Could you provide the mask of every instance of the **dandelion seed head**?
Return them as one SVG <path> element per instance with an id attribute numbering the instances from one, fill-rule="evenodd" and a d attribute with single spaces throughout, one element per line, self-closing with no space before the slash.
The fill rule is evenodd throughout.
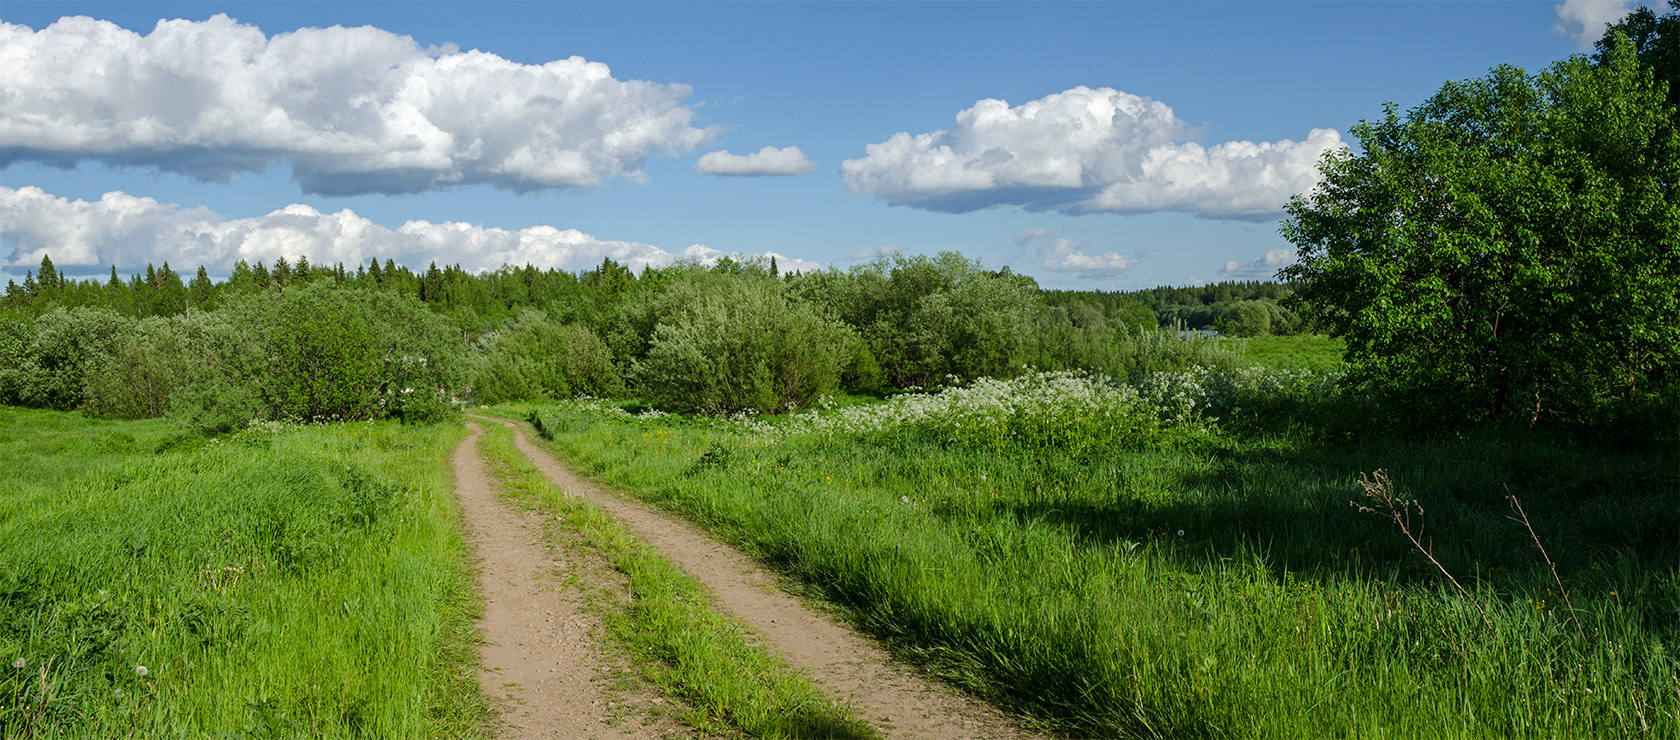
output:
<path id="1" fill-rule="evenodd" d="M 12 662 L 12 667 L 16 669 L 21 669 L 26 667 L 27 663 L 25 659 L 20 657 Z"/>
<path id="2" fill-rule="evenodd" d="M 138 665 L 135 670 L 139 676 L 144 677 L 149 674 L 149 670 L 146 666 L 142 665 Z"/>

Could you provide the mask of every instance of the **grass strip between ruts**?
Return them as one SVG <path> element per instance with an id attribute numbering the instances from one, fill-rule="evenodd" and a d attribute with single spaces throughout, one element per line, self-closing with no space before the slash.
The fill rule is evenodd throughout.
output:
<path id="1" fill-rule="evenodd" d="M 706 732 L 740 732 L 757 737 L 869 738 L 878 736 L 846 706 L 830 700 L 802 675 L 749 640 L 745 627 L 716 610 L 703 586 L 667 562 L 600 508 L 559 490 L 516 449 L 511 428 L 489 421 L 479 444 L 505 496 L 553 515 L 552 522 L 569 539 L 595 551 L 628 576 L 632 598 L 627 605 L 602 599 L 585 602 L 602 611 L 610 642 L 624 649 L 654 683 L 693 707 L 682 719 Z"/>

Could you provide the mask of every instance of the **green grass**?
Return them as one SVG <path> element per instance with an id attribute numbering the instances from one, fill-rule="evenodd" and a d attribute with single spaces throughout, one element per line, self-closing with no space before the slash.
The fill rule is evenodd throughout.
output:
<path id="1" fill-rule="evenodd" d="M 650 679 L 691 707 L 681 717 L 706 733 L 732 734 L 736 731 L 755 737 L 871 738 L 876 734 L 846 708 L 830 702 L 803 676 L 753 643 L 744 627 L 712 608 L 707 591 L 690 577 L 668 564 L 598 507 L 563 493 L 525 459 L 515 446 L 511 429 L 489 422 L 479 444 L 508 497 L 546 513 L 560 543 L 593 550 L 625 574 L 633 597 L 626 604 L 604 599 L 589 602 L 602 611 L 611 639 L 642 665 Z"/>
<path id="2" fill-rule="evenodd" d="M 1342 358 L 1346 347 L 1345 342 L 1340 339 L 1322 335 L 1298 335 L 1294 336 L 1271 336 L 1240 339 L 1219 339 L 1219 346 L 1237 354 L 1247 363 L 1275 369 L 1310 370 L 1323 372 L 1343 369 L 1344 365 Z"/>
<path id="3" fill-rule="evenodd" d="M 1680 457 L 1672 446 L 1657 454 L 1618 453 L 1519 429 L 1432 441 L 1374 439 L 1329 446 L 1300 435 L 1205 433 L 1107 447 L 978 447 L 913 426 L 894 433 L 763 434 L 732 423 L 673 417 L 642 420 L 557 404 L 534 415 L 558 451 L 586 471 L 700 523 L 849 610 L 864 628 L 961 685 L 1078 736 L 1183 737 L 1672 737 L 1680 735 L 1680 483 Z M 1425 536 L 1438 557 L 1487 609 L 1487 620 L 1386 522 L 1349 505 L 1361 496 L 1357 474 L 1381 468 L 1426 509 Z M 1521 497 L 1578 610 L 1579 630 L 1526 530 L 1508 519 L 1506 490 Z"/>
<path id="4" fill-rule="evenodd" d="M 0 408 L 0 682 L 0 735 L 33 737 L 284 738 L 468 738 L 485 736 L 487 709 L 474 681 L 477 598 L 459 537 L 447 453 L 463 433 L 458 425 L 419 427 L 382 423 L 262 427 L 212 441 L 180 434 L 163 421 L 99 422 L 75 414 Z"/>

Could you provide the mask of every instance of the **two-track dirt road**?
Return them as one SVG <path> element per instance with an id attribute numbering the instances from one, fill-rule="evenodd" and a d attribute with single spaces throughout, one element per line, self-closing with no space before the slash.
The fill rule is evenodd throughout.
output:
<path id="1" fill-rule="evenodd" d="M 483 423 L 502 423 L 514 429 L 517 448 L 562 491 L 603 508 L 668 561 L 706 585 L 723 611 L 759 633 L 766 648 L 779 655 L 838 700 L 850 703 L 862 719 L 889 737 L 935 740 L 1033 737 L 1002 712 L 923 675 L 848 626 L 779 589 L 772 574 L 746 556 L 710 537 L 692 524 L 580 478 L 528 439 L 522 425 L 474 416 Z M 476 453 L 476 432 L 456 450 L 454 459 L 463 514 L 479 557 L 486 602 L 483 686 L 493 696 L 514 695 L 519 702 L 507 717 L 507 724 L 549 734 L 508 733 L 507 737 L 657 736 L 671 731 L 669 727 L 606 728 L 599 717 L 582 716 L 608 699 L 574 684 L 596 683 L 590 673 L 603 659 L 590 634 L 589 622 L 574 599 L 543 584 L 540 574 L 555 570 L 554 555 L 543 550 L 538 529 L 518 525 L 515 515 L 494 497 L 494 487 Z"/>

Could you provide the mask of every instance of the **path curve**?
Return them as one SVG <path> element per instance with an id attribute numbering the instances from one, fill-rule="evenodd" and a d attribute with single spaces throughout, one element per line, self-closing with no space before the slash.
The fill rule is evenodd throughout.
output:
<path id="1" fill-rule="evenodd" d="M 592 738 L 659 737 L 685 733 L 672 721 L 625 710 L 623 703 L 646 697 L 618 692 L 609 695 L 598 679 L 609 662 L 597 646 L 599 619 L 586 609 L 578 589 L 561 587 L 555 571 L 559 563 L 543 544 L 541 529 L 496 498 L 498 489 L 476 447 L 481 427 L 469 422 L 470 435 L 457 446 L 451 458 L 465 538 L 478 564 L 478 585 L 486 606 L 478 626 L 485 634 L 478 675 L 481 688 L 501 710 L 497 738 Z M 620 716 L 616 726 L 608 723 L 613 716 Z"/>
<path id="2" fill-rule="evenodd" d="M 749 557 L 721 543 L 691 523 L 637 501 L 624 498 L 571 472 L 550 454 L 530 443 L 521 424 L 475 416 L 513 428 L 518 449 L 561 490 L 600 506 L 670 562 L 679 567 L 709 588 L 725 611 L 763 634 L 765 646 L 785 659 L 836 698 L 850 702 L 861 718 L 890 737 L 932 740 L 1036 738 L 999 710 L 919 673 L 852 628 L 812 608 L 780 589 L 771 573 Z"/>

